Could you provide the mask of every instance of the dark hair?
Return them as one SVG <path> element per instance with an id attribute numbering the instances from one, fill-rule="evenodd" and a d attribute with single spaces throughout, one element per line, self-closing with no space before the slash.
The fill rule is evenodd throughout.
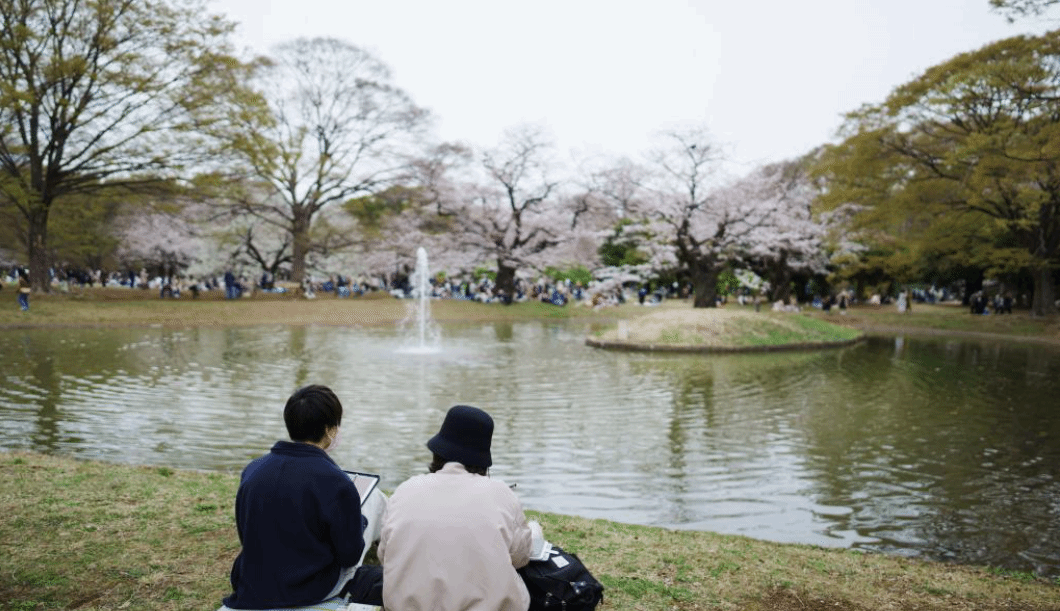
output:
<path id="1" fill-rule="evenodd" d="M 432 461 L 428 468 L 430 473 L 434 473 L 442 469 L 443 466 L 448 462 L 454 462 L 443 457 L 434 452 Z M 488 467 L 468 465 L 464 465 L 465 469 L 470 473 L 486 476 L 488 473 Z"/>
<path id="2" fill-rule="evenodd" d="M 331 389 L 322 385 L 310 385 L 299 389 L 290 396 L 284 408 L 284 421 L 291 440 L 298 442 L 318 442 L 323 439 L 328 429 L 341 425 L 342 407 L 340 401 Z"/>

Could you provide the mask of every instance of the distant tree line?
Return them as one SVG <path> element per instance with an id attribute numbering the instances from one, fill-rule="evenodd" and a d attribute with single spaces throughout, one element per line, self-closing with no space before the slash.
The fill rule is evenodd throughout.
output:
<path id="1" fill-rule="evenodd" d="M 1034 314 L 1054 314 L 1060 245 L 1060 89 L 1060 34 L 1016 37 L 956 56 L 894 90 L 887 99 L 848 114 L 838 142 L 737 177 L 722 175 L 722 150 L 702 125 L 669 130 L 640 159 L 592 158 L 563 166 L 544 128 L 516 125 L 493 147 L 483 150 L 435 139 L 430 114 L 393 83 L 388 66 L 367 51 L 333 38 L 299 39 L 276 46 L 267 56 L 241 60 L 231 49 L 232 24 L 206 11 L 199 0 L 0 0 L 0 250 L 39 271 L 61 266 L 95 269 L 141 266 L 192 274 L 241 267 L 299 281 L 312 272 L 376 274 L 409 269 L 419 245 L 429 250 L 434 268 L 456 273 L 489 268 L 499 289 L 511 294 L 518 276 L 584 268 L 619 282 L 672 282 L 691 287 L 694 307 L 714 307 L 739 274 L 756 276 L 762 299 L 781 300 L 842 290 L 892 292 L 908 284 L 959 285 L 967 296 L 992 279 L 1030 296 Z M 1009 18 L 1040 14 L 1055 1 L 990 0 Z M 36 289 L 48 291 L 47 274 L 32 274 Z"/>

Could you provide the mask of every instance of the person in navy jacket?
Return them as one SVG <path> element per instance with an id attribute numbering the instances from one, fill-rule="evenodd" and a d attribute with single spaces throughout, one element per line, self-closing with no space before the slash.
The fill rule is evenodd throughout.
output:
<path id="1" fill-rule="evenodd" d="M 284 419 L 291 441 L 278 441 L 267 454 L 254 460 L 243 471 L 235 502 L 236 527 L 242 548 L 231 569 L 232 594 L 224 599 L 222 609 L 264 609 L 309 606 L 346 594 L 351 602 L 381 605 L 382 572 L 379 566 L 360 567 L 367 546 L 363 535 L 368 519 L 361 512 L 361 499 L 352 481 L 326 452 L 337 443 L 342 413 L 341 402 L 327 386 L 313 385 L 299 389 L 289 398 L 284 409 Z"/>

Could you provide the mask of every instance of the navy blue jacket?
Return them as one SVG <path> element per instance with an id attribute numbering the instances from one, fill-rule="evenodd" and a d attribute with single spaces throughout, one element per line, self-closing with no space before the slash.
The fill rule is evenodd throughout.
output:
<path id="1" fill-rule="evenodd" d="M 223 600 L 225 605 L 234 609 L 263 609 L 312 605 L 322 601 L 337 583 L 342 567 L 355 566 L 365 547 L 359 495 L 352 481 L 323 450 L 309 444 L 278 441 L 269 453 L 251 462 L 243 471 L 235 505 L 236 524 L 242 550 L 234 562 L 231 573 L 232 594 Z"/>

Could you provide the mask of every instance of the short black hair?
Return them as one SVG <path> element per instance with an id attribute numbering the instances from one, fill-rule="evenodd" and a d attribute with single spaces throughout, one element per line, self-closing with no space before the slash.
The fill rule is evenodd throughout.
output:
<path id="1" fill-rule="evenodd" d="M 342 407 L 340 401 L 331 389 L 322 385 L 309 385 L 295 391 L 288 400 L 284 409 L 284 421 L 291 440 L 298 442 L 317 442 L 323 439 L 328 429 L 341 425 Z"/>

